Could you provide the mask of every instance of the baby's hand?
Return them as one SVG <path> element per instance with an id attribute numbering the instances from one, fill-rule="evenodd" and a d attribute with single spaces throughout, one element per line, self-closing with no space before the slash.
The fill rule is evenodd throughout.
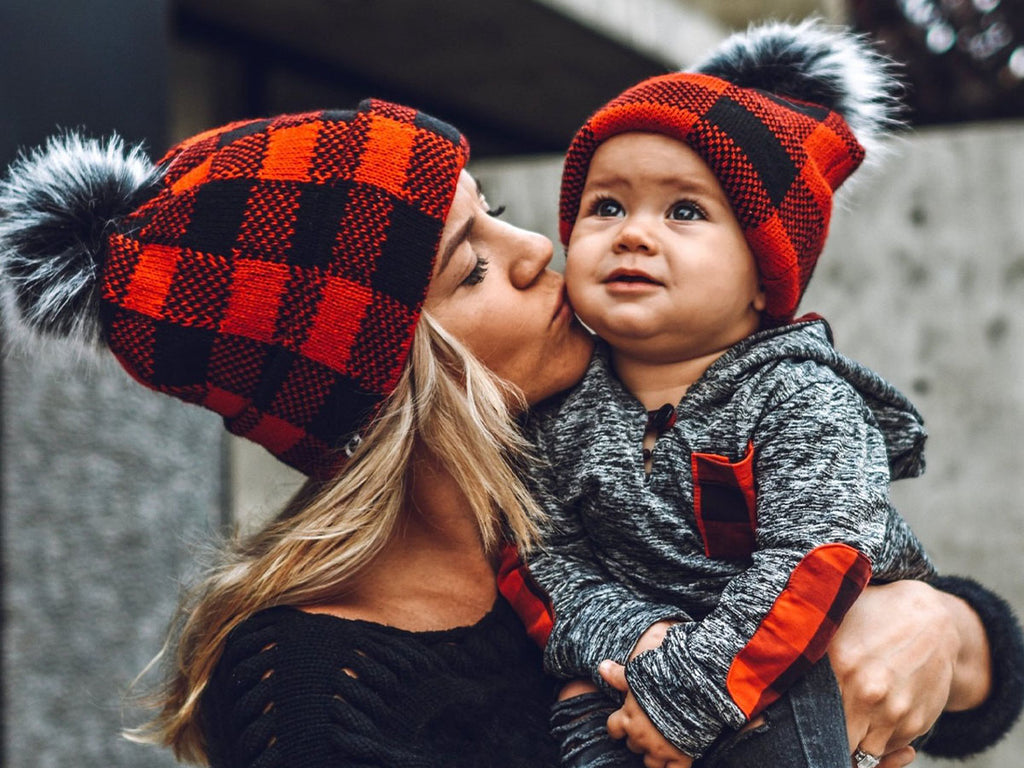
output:
<path id="1" fill-rule="evenodd" d="M 607 659 L 599 666 L 599 672 L 608 684 L 627 694 L 623 706 L 610 715 L 607 722 L 608 733 L 612 738 L 619 739 L 625 738 L 627 747 L 634 753 L 643 754 L 645 768 L 691 768 L 693 759 L 681 752 L 659 732 L 639 705 L 628 688 L 624 667 Z"/>

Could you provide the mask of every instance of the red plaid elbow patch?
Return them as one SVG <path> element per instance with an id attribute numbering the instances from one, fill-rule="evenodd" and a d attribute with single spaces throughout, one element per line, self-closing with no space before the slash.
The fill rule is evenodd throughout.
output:
<path id="1" fill-rule="evenodd" d="M 772 703 L 815 663 L 822 658 L 843 617 L 870 579 L 871 567 L 867 557 L 850 546 L 842 544 L 827 544 L 815 548 L 804 557 L 791 574 L 789 582 L 746 645 L 734 659 L 727 677 L 727 690 L 748 720 Z"/>

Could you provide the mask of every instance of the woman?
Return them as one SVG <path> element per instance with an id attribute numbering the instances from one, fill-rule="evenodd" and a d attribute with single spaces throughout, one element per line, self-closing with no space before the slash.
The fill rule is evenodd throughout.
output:
<path id="1" fill-rule="evenodd" d="M 180 758 L 220 765 L 556 765 L 546 720 L 553 689 L 541 673 L 539 656 L 493 578 L 506 541 L 523 548 L 535 544 L 537 511 L 518 476 L 526 453 L 515 428 L 515 414 L 579 380 L 591 351 L 590 340 L 574 319 L 558 275 L 547 269 L 552 244 L 498 220 L 464 167 L 469 147 L 454 128 L 412 109 L 371 99 L 353 111 L 312 113 L 236 123 L 187 139 L 151 167 L 138 152 L 69 138 L 17 162 L 0 192 L 0 238 L 5 286 L 16 321 L 39 333 L 102 340 L 140 383 L 221 413 L 229 430 L 258 442 L 312 479 L 276 521 L 231 549 L 185 602 L 172 641 L 177 650 L 151 727 L 135 736 L 170 746 Z M 914 753 L 905 746 L 945 708 L 975 710 L 936 734 L 939 744 L 984 731 L 965 751 L 987 745 L 1012 723 L 1021 689 L 1002 682 L 1021 663 L 1017 645 L 996 654 L 991 676 L 985 630 L 965 602 L 920 584 L 895 584 L 865 594 L 829 648 L 844 691 L 852 743 L 885 743 L 885 766 L 905 765 Z M 1002 604 L 979 601 L 991 636 L 1003 637 L 1015 627 Z"/>

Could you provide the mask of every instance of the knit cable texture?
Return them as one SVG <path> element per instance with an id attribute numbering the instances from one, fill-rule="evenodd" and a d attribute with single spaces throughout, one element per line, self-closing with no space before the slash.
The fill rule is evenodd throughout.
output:
<path id="1" fill-rule="evenodd" d="M 280 768 L 330 766 L 482 767 L 489 766 L 542 768 L 557 765 L 557 751 L 547 731 L 552 683 L 542 675 L 540 654 L 507 604 L 500 599 L 494 610 L 474 626 L 436 632 L 414 633 L 368 622 L 345 620 L 284 607 L 263 611 L 240 625 L 230 638 L 203 702 L 204 729 L 215 768 Z"/>

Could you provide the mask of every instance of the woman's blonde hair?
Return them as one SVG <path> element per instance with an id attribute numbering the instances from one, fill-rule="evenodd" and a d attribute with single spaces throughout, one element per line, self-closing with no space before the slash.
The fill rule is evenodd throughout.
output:
<path id="1" fill-rule="evenodd" d="M 506 537 L 525 550 L 535 544 L 540 511 L 525 486 L 520 473 L 529 451 L 513 415 L 523 404 L 520 395 L 485 367 L 424 312 L 415 333 L 409 361 L 395 390 L 383 404 L 353 455 L 335 478 L 321 486 L 310 481 L 266 527 L 251 536 L 228 543 L 211 572 L 183 597 L 170 637 L 159 657 L 170 666 L 163 686 L 147 702 L 159 712 L 148 724 L 126 733 L 129 739 L 171 747 L 177 759 L 205 763 L 208 757 L 200 727 L 200 702 L 231 630 L 258 611 L 277 605 L 307 605 L 336 601 L 386 544 L 407 502 L 407 483 L 415 446 L 425 447 L 459 484 L 476 519 L 484 547 L 492 554 Z"/>

